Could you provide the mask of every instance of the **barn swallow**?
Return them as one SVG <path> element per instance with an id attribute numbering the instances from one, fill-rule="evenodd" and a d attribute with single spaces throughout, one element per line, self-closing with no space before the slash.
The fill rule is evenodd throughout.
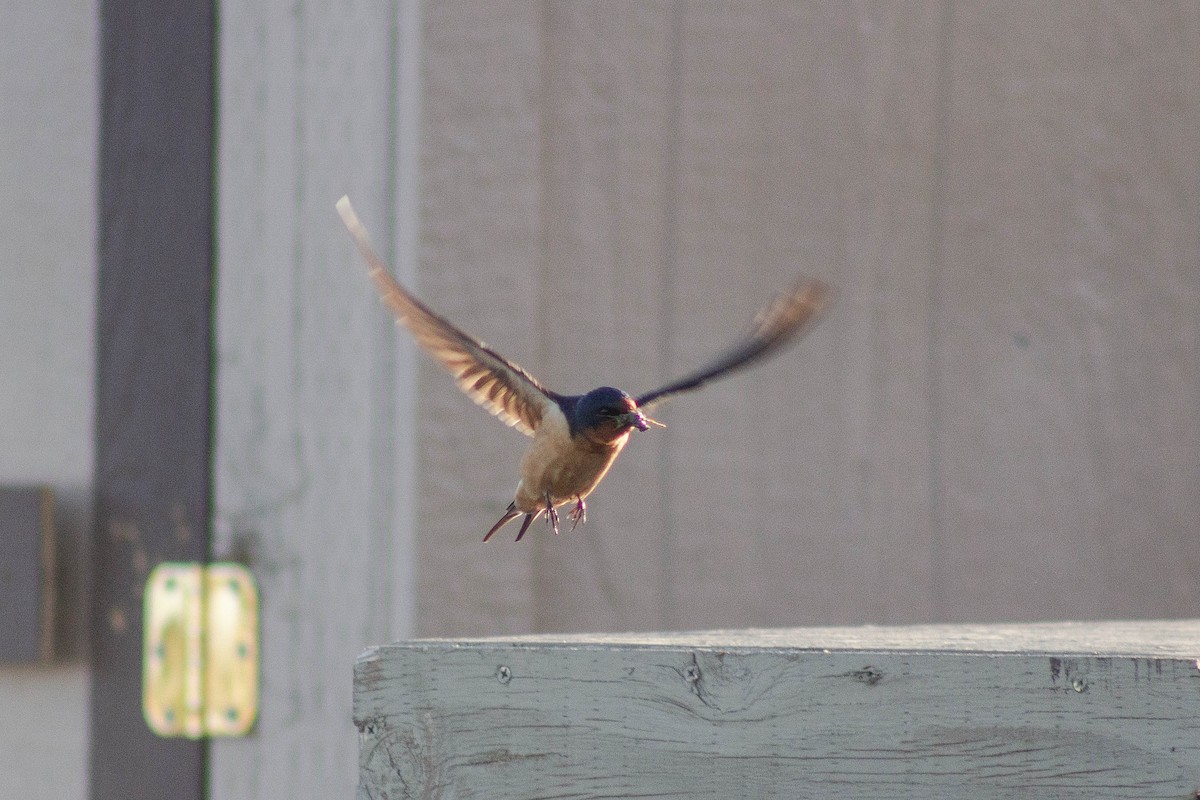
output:
<path id="1" fill-rule="evenodd" d="M 502 527 L 523 513 L 524 519 L 515 541 L 521 540 L 533 520 L 545 513 L 556 536 L 559 531 L 559 507 L 573 502 L 569 515 L 573 528 L 586 520 L 586 499 L 601 481 L 635 430 L 644 431 L 659 423 L 645 415 L 656 404 L 673 395 L 697 389 L 708 382 L 768 357 L 812 327 L 832 300 L 832 290 L 819 280 L 801 277 L 759 312 L 747 337 L 706 366 L 660 388 L 635 397 L 613 387 L 601 387 L 581 395 L 563 395 L 548 389 L 530 374 L 427 307 L 398 283 L 371 244 L 347 197 L 343 196 L 335 206 L 354 240 L 383 301 L 417 341 L 457 381 L 459 388 L 481 407 L 533 439 L 522 459 L 515 497 L 497 523 L 484 536 L 485 543 Z"/>

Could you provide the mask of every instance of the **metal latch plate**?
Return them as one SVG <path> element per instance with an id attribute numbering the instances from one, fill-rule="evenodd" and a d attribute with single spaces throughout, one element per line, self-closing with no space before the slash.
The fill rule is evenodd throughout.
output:
<path id="1" fill-rule="evenodd" d="M 158 565 L 149 575 L 145 595 L 143 669 L 143 711 L 149 727 L 159 735 L 198 738 L 205 736 L 235 736 L 247 733 L 257 717 L 259 689 L 259 600 L 253 577 L 244 566 L 230 563 L 202 564 L 169 562 Z"/>

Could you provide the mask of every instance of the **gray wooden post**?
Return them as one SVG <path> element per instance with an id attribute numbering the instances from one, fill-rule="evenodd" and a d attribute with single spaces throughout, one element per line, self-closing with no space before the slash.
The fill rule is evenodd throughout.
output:
<path id="1" fill-rule="evenodd" d="M 262 596 L 262 687 L 260 715 L 252 736 L 211 743 L 208 800 L 345 797 L 356 775 L 346 666 L 368 641 L 389 641 L 413 633 L 412 544 L 415 519 L 416 354 L 381 307 L 333 205 L 349 192 L 374 241 L 403 279 L 418 286 L 416 272 L 420 2 L 349 4 L 323 1 L 292 4 L 228 3 L 222 6 L 217 295 L 216 326 L 216 429 L 214 445 L 214 555 L 250 564 Z"/>
<path id="2" fill-rule="evenodd" d="M 1193 798 L 1200 787 L 1200 621 L 979 626 L 868 627 L 466 640 L 420 640 L 373 648 L 358 658 L 355 674 L 355 718 L 361 734 L 359 798 L 367 798 L 830 797 L 1011 798 Z"/>

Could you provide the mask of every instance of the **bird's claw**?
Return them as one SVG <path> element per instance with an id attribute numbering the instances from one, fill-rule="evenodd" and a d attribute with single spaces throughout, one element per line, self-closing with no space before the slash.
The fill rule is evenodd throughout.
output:
<path id="1" fill-rule="evenodd" d="M 568 516 L 572 521 L 572 532 L 581 523 L 586 522 L 586 505 L 582 498 L 577 498 L 577 501 L 573 509 L 569 512 Z"/>
<path id="2" fill-rule="evenodd" d="M 555 536 L 559 535 L 559 514 L 548 496 L 546 500 L 547 507 L 546 508 L 547 520 Z"/>

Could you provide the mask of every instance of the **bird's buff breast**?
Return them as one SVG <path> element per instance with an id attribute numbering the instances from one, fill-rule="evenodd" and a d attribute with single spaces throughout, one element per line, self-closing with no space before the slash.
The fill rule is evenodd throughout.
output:
<path id="1" fill-rule="evenodd" d="M 581 437 L 571 438 L 565 417 L 555 408 L 543 421 L 521 464 L 521 480 L 517 489 L 515 501 L 518 510 L 528 513 L 545 507 L 545 497 L 548 492 L 553 505 L 557 506 L 587 497 L 604 476 L 628 440 L 628 433 L 607 444 L 600 444 Z"/>

